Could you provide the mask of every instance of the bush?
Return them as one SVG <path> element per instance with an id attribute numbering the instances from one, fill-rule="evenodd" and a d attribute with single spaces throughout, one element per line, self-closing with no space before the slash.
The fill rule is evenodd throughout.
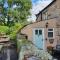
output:
<path id="1" fill-rule="evenodd" d="M 18 31 L 22 28 L 22 24 L 18 23 L 15 23 L 15 25 L 11 27 L 10 28 L 10 38 L 14 40 L 16 39 L 16 35 Z"/>
<path id="2" fill-rule="evenodd" d="M 0 33 L 8 34 L 9 30 L 9 27 L 5 26 L 0 26 Z"/>
<path id="3" fill-rule="evenodd" d="M 20 50 L 20 48 L 25 45 L 31 45 L 33 43 L 25 39 L 20 39 L 22 40 L 17 40 L 17 48 L 19 52 Z"/>
<path id="4" fill-rule="evenodd" d="M 53 46 L 52 48 L 52 46 L 48 46 L 47 49 L 47 50 L 51 55 L 52 53 Z"/>

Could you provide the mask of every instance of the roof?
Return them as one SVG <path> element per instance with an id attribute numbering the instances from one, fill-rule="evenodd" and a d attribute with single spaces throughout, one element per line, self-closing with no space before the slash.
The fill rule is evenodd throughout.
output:
<path id="1" fill-rule="evenodd" d="M 31 24 L 38 23 L 36 22 L 32 22 L 30 23 L 25 25 L 21 28 L 18 30 L 17 34 L 20 33 L 18 34 L 24 35 L 26 35 L 18 32 L 21 32 L 22 29 L 27 26 Z"/>
<path id="2" fill-rule="evenodd" d="M 42 10 L 37 14 L 36 15 L 37 18 L 42 12 L 53 4 L 56 0 L 53 0 L 51 3 Z"/>

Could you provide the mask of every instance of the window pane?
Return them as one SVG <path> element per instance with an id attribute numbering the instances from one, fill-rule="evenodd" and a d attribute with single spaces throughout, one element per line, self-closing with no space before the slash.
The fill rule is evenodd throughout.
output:
<path id="1" fill-rule="evenodd" d="M 48 29 L 48 31 L 53 31 L 53 29 Z"/>
<path id="2" fill-rule="evenodd" d="M 38 34 L 38 30 L 35 30 L 35 34 L 37 35 Z"/>
<path id="3" fill-rule="evenodd" d="M 39 35 L 42 35 L 42 30 L 39 30 Z"/>
<path id="4" fill-rule="evenodd" d="M 53 37 L 53 32 L 48 32 L 48 37 Z"/>

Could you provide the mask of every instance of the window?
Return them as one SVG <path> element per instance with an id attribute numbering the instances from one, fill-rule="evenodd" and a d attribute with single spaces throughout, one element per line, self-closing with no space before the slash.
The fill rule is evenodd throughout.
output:
<path id="1" fill-rule="evenodd" d="M 35 30 L 35 34 L 37 35 L 38 34 L 38 30 Z"/>
<path id="2" fill-rule="evenodd" d="M 43 19 L 46 20 L 48 19 L 48 13 L 47 12 L 43 14 Z"/>
<path id="3" fill-rule="evenodd" d="M 48 18 L 48 13 L 46 11 L 45 16 L 45 20 L 49 19 Z"/>
<path id="4" fill-rule="evenodd" d="M 49 38 L 53 38 L 53 29 L 48 29 L 48 36 Z"/>
<path id="5" fill-rule="evenodd" d="M 48 29 L 48 31 L 53 31 L 53 29 Z"/>
<path id="6" fill-rule="evenodd" d="M 48 10 L 46 9 L 43 13 L 43 19 L 46 20 L 48 19 Z"/>
<path id="7" fill-rule="evenodd" d="M 42 35 L 42 30 L 35 30 L 35 35 Z"/>
<path id="8" fill-rule="evenodd" d="M 39 35 L 42 35 L 42 30 L 39 30 Z"/>

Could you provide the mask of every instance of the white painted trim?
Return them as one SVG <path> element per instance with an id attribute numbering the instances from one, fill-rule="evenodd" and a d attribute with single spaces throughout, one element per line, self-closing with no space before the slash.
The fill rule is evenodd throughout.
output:
<path id="1" fill-rule="evenodd" d="M 55 32 L 54 28 L 47 28 L 49 29 L 53 29 L 52 33 L 53 31 L 53 37 L 52 37 L 54 40 L 55 36 Z M 50 39 L 50 37 L 47 38 Z"/>
<path id="2" fill-rule="evenodd" d="M 55 29 L 53 27 L 53 38 L 55 38 Z"/>
<path id="3" fill-rule="evenodd" d="M 44 28 L 43 29 L 43 41 L 44 39 L 43 44 L 43 48 L 44 52 L 46 49 L 46 45 L 45 41 L 46 43 L 45 39 L 45 35 Z"/>
<path id="4" fill-rule="evenodd" d="M 33 41 L 34 39 L 34 34 L 36 29 L 41 29 L 42 30 L 43 38 L 43 50 L 46 51 L 45 40 L 44 32 L 44 28 L 33 28 L 32 32 L 33 30 Z"/>

